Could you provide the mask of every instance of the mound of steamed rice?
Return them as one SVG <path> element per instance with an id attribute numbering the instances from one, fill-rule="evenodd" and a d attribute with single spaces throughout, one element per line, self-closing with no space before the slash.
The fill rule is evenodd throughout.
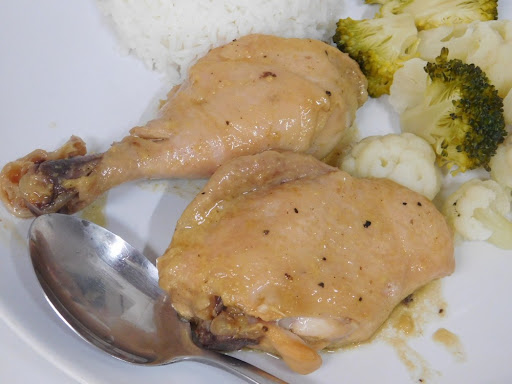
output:
<path id="1" fill-rule="evenodd" d="M 189 66 L 210 49 L 224 44 L 246 34 L 255 33 L 273 34 L 284 37 L 305 37 L 329 41 L 334 33 L 336 23 L 342 10 L 342 0 L 183 0 L 98 0 L 100 8 L 112 21 L 122 46 L 127 52 L 131 52 L 141 59 L 151 68 L 166 74 L 171 82 L 178 83 L 186 76 Z"/>

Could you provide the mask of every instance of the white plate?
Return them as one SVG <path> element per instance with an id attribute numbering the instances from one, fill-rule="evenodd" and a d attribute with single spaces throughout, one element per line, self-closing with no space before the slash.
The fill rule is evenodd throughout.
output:
<path id="1" fill-rule="evenodd" d="M 114 37 L 101 18 L 93 0 L 49 0 L 43 1 L 3 0 L 0 5 L 0 124 L 2 135 L 0 143 L 0 166 L 37 148 L 52 149 L 58 147 L 72 134 L 80 135 L 93 151 L 104 151 L 111 142 L 120 138 L 133 126 L 142 123 L 167 88 L 161 76 L 146 69 L 136 58 L 120 56 Z M 397 350 L 395 344 L 379 340 L 358 347 L 325 355 L 322 368 L 309 376 L 296 376 L 284 370 L 281 362 L 258 353 L 241 353 L 242 358 L 264 364 L 269 370 L 294 383 L 415 383 L 421 378 L 428 383 L 512 383 L 512 335 L 509 325 L 512 314 L 512 255 L 485 244 L 462 244 L 457 250 L 457 269 L 453 275 L 443 280 L 441 295 L 447 304 L 445 313 L 421 324 L 422 335 L 403 339 L 408 347 Z M 191 383 L 239 382 L 219 370 L 191 363 L 153 368 L 136 367 L 113 359 L 85 343 L 63 325 L 45 301 L 31 268 L 26 245 L 26 235 L 30 220 L 16 220 L 1 206 L 0 211 L 0 315 L 0 381 L 4 382 L 105 383 Z M 103 211 L 109 227 L 151 257 L 161 254 L 170 241 L 176 219 L 203 182 L 170 181 L 124 185 L 110 192 Z M 358 116 L 358 125 L 365 134 L 396 130 L 396 120 L 382 101 L 370 100 Z M 442 326 L 458 336 L 464 355 L 457 355 L 432 339 L 433 333 Z M 347 15 L 359 18 L 368 9 L 360 0 L 353 0 L 348 3 Z M 500 17 L 512 17 L 512 4 L 501 2 Z"/>

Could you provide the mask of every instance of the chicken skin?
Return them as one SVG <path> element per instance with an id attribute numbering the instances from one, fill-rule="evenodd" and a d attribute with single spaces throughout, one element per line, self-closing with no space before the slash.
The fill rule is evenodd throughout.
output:
<path id="1" fill-rule="evenodd" d="M 432 280 L 451 274 L 454 269 L 454 254 L 452 234 L 444 218 L 430 201 L 421 195 L 386 179 L 357 179 L 306 154 L 286 152 L 267 151 L 259 154 L 237 158 L 220 167 L 213 175 L 200 194 L 188 206 L 179 220 L 169 248 L 157 261 L 161 287 L 169 292 L 174 308 L 191 323 L 196 342 L 207 348 L 227 350 L 245 347 L 260 349 L 281 356 L 291 369 L 304 374 L 317 369 L 322 362 L 318 350 L 368 339 L 386 319 L 396 305 L 415 290 Z"/>
<path id="2" fill-rule="evenodd" d="M 352 125 L 357 110 L 365 101 L 367 83 L 356 62 L 330 45 L 312 39 L 289 39 L 266 35 L 249 35 L 211 51 L 190 69 L 188 79 L 182 84 L 173 88 L 156 118 L 144 126 L 133 128 L 128 136 L 112 145 L 104 154 L 86 155 L 86 145 L 78 138 L 74 137 L 55 153 L 38 150 L 5 166 L 0 175 L 0 197 L 13 213 L 23 217 L 51 212 L 71 213 L 80 210 L 106 191 L 122 183 L 139 179 L 172 178 L 201 178 L 210 176 L 220 165 L 237 156 L 257 153 L 269 149 L 287 150 L 308 153 L 318 158 L 324 157 L 334 148 L 346 129 Z"/>

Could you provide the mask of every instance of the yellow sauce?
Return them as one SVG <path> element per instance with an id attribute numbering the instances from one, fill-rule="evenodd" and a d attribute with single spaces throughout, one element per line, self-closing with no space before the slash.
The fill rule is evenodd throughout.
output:
<path id="1" fill-rule="evenodd" d="M 107 227 L 107 219 L 104 210 L 105 206 L 107 202 L 107 193 L 105 193 L 102 195 L 92 203 L 89 205 L 82 211 L 81 216 L 84 219 L 92 222 L 103 227 Z"/>
<path id="2" fill-rule="evenodd" d="M 169 193 L 177 196 L 183 199 L 192 200 L 201 190 L 205 184 L 205 180 L 170 180 L 162 181 L 158 180 L 159 181 L 147 181 L 136 183 L 141 189 L 149 190 L 154 193 Z"/>
<path id="3" fill-rule="evenodd" d="M 415 329 L 415 325 L 414 321 L 412 317 L 409 313 L 402 313 L 396 320 L 395 318 L 395 322 L 392 326 L 399 331 L 407 335 L 411 335 L 414 334 Z"/>
<path id="4" fill-rule="evenodd" d="M 440 328 L 433 334 L 432 339 L 446 348 L 446 350 L 454 356 L 455 360 L 461 362 L 465 361 L 465 353 L 461 343 L 458 336 L 448 330 L 444 328 Z"/>
<path id="5" fill-rule="evenodd" d="M 346 128 L 345 132 L 342 138 L 325 158 L 322 159 L 322 161 L 332 166 L 337 167 L 340 160 L 350 147 L 351 145 L 359 140 L 359 131 L 358 127 L 355 122 L 351 127 Z"/>
<path id="6" fill-rule="evenodd" d="M 425 326 L 429 323 L 445 316 L 447 304 L 442 296 L 441 281 L 437 280 L 428 284 L 414 293 L 411 300 L 398 305 L 387 320 L 369 341 L 347 345 L 341 349 L 349 349 L 377 341 L 383 342 L 392 347 L 402 363 L 408 370 L 413 382 L 424 383 L 433 382 L 439 374 L 420 353 L 410 346 L 409 342 L 415 338 L 423 336 Z M 459 358 L 461 349 L 457 336 L 446 330 L 442 331 L 438 330 L 433 337 L 435 341 L 444 345 Z"/>

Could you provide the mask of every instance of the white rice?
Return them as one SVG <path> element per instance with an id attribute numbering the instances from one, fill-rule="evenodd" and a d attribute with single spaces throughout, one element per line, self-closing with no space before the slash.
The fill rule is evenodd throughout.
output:
<path id="1" fill-rule="evenodd" d="M 210 49 L 224 44 L 246 34 L 255 33 L 273 34 L 284 37 L 306 37 L 330 41 L 334 32 L 336 23 L 342 11 L 343 0 L 162 0 L 97 0 L 101 9 L 112 21 L 123 48 L 139 57 L 152 69 L 165 73 L 173 83 L 180 82 L 186 76 L 189 66 Z"/>

